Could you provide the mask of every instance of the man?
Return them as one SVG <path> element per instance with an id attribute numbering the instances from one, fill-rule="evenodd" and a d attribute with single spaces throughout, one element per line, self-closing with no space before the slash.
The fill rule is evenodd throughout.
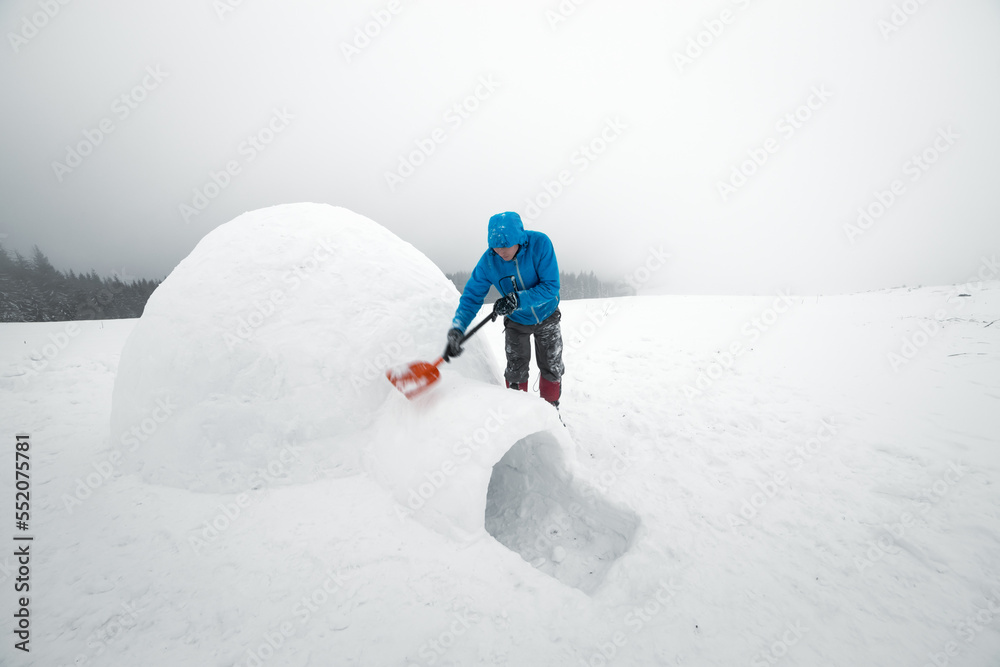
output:
<path id="1" fill-rule="evenodd" d="M 460 356 L 462 335 L 482 305 L 491 285 L 495 286 L 502 296 L 494 305 L 494 312 L 504 316 L 505 349 L 507 360 L 505 375 L 507 387 L 527 392 L 529 382 L 530 336 L 535 337 L 535 359 L 540 371 L 540 396 L 558 408 L 564 366 L 562 361 L 561 314 L 558 309 L 560 283 L 557 262 L 551 241 L 544 233 L 524 230 L 520 216 L 513 211 L 491 216 L 488 226 L 488 249 L 479 260 L 466 284 L 448 336 L 444 359 Z"/>

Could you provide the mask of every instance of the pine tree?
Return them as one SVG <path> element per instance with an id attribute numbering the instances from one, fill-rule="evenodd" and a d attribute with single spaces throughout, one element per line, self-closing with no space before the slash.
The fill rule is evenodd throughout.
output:
<path id="1" fill-rule="evenodd" d="M 19 306 L 21 285 L 15 276 L 17 269 L 17 264 L 7 251 L 0 244 L 0 322 L 10 322 L 21 321 L 21 310 Z"/>
<path id="2" fill-rule="evenodd" d="M 117 275 L 105 280 L 95 271 L 77 273 L 72 270 L 65 274 L 56 269 L 40 249 L 35 245 L 30 260 L 15 251 L 13 256 L 0 245 L 0 322 L 27 321 L 50 321 L 134 317 L 140 317 L 146 302 L 160 282 L 145 279 L 127 282 Z"/>

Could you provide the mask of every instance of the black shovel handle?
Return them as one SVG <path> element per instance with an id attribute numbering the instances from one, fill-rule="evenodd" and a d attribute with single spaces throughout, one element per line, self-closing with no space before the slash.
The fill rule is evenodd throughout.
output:
<path id="1" fill-rule="evenodd" d="M 494 305 L 494 311 L 489 316 L 485 318 L 473 328 L 466 333 L 460 341 L 460 345 L 464 343 L 469 339 L 480 329 L 486 324 L 490 322 L 495 321 L 498 316 Z M 450 358 L 447 354 L 447 349 L 437 363 L 441 363 L 442 361 L 450 363 Z"/>
<path id="2" fill-rule="evenodd" d="M 497 302 L 494 302 L 493 311 L 489 317 L 485 319 L 464 335 L 460 342 L 463 343 L 469 339 L 473 335 L 483 326 L 488 322 L 495 321 L 499 315 L 496 310 L 496 306 Z M 501 280 L 501 287 L 504 280 L 511 280 L 511 289 L 516 291 L 516 282 L 514 276 L 510 276 Z"/>
<path id="3" fill-rule="evenodd" d="M 495 310 L 494 310 L 489 317 L 486 318 L 465 334 L 459 343 L 464 343 L 476 333 L 482 327 L 489 322 L 495 321 L 498 316 Z"/>

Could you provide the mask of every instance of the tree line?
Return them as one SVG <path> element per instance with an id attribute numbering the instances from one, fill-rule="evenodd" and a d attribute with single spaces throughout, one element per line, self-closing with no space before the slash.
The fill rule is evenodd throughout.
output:
<path id="1" fill-rule="evenodd" d="M 571 273 L 560 271 L 560 298 L 564 300 L 613 297 L 631 295 L 636 293 L 623 283 L 612 283 L 600 280 L 594 272 L 585 272 Z M 456 286 L 460 293 L 471 276 L 471 272 L 465 271 L 445 274 Z M 492 286 L 485 301 L 491 302 L 500 296 Z"/>
<path id="2" fill-rule="evenodd" d="M 0 243 L 0 322 L 34 322 L 134 318 L 140 317 L 148 299 L 161 280 L 131 279 L 124 275 L 100 276 L 93 269 L 88 273 L 63 272 L 55 268 L 41 250 L 35 245 L 30 259 L 15 251 L 9 252 Z M 620 296 L 633 293 L 620 284 L 602 281 L 592 272 L 560 273 L 561 296 L 563 300 Z M 471 275 L 470 271 L 445 274 L 461 292 Z M 495 300 L 499 295 L 492 287 L 487 301 Z"/>
<path id="3" fill-rule="evenodd" d="M 129 279 L 123 275 L 115 275 L 107 278 L 99 276 L 93 269 L 88 273 L 62 272 L 54 267 L 38 246 L 34 246 L 31 258 L 27 258 L 16 251 L 10 253 L 0 244 L 0 322 L 34 322 L 134 318 L 141 316 L 146 302 L 160 281 L 141 279 Z"/>

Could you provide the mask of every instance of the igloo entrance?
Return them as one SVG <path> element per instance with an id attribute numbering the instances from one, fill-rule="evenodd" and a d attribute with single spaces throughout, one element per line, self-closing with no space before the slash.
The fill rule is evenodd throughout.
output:
<path id="1" fill-rule="evenodd" d="M 629 510 L 612 505 L 592 487 L 582 486 L 567 471 L 558 443 L 551 433 L 539 432 L 519 440 L 494 467 L 488 488 L 485 521 L 486 530 L 503 545 L 521 555 L 524 560 L 563 583 L 577 588 L 589 594 L 596 590 L 616 560 L 628 550 L 641 521 Z"/>

